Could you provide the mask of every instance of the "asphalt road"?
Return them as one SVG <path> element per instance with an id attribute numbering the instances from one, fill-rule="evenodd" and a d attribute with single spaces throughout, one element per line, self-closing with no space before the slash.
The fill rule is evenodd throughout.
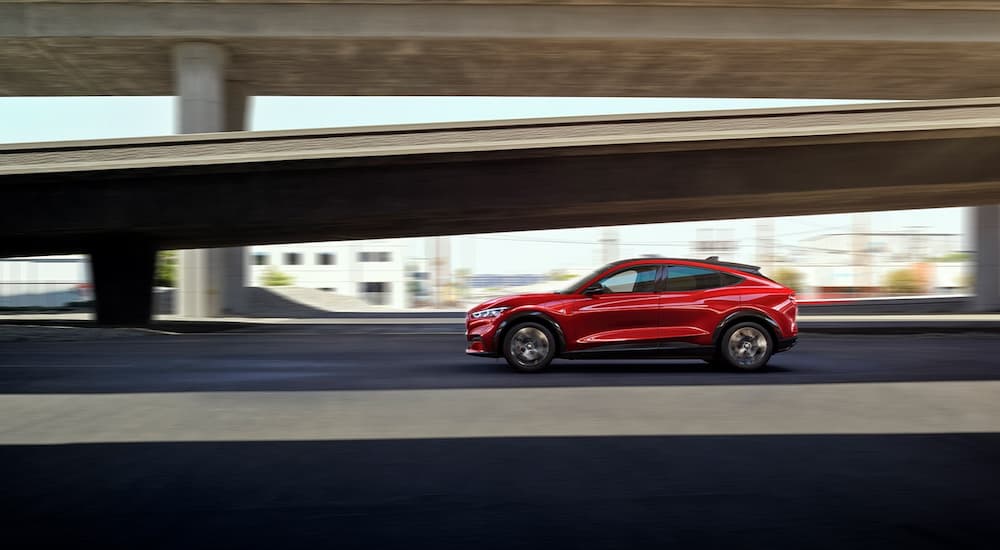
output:
<path id="1" fill-rule="evenodd" d="M 461 337 L 424 328 L 409 336 L 378 327 L 316 329 L 251 330 L 202 335 L 152 336 L 93 342 L 19 342 L 0 344 L 0 467 L 3 477 L 0 511 L 5 542 L 112 548 L 665 548 L 995 548 L 1000 532 L 1000 361 L 1000 339 L 995 335 L 809 336 L 791 352 L 776 356 L 768 372 L 749 374 L 712 370 L 698 362 L 560 362 L 551 374 L 511 374 L 500 362 L 463 356 Z"/>
<path id="2" fill-rule="evenodd" d="M 953 380 L 1000 380 L 1000 335 L 987 333 L 924 335 L 834 335 L 804 334 L 800 344 L 788 352 L 773 356 L 765 373 L 711 371 L 700 361 L 555 361 L 553 371 L 537 375 L 512 375 L 503 360 L 465 356 L 463 338 L 454 326 L 383 327 L 359 326 L 264 327 L 214 333 L 145 337 L 107 341 L 0 343 L 0 393 L 97 393 L 415 389 L 616 386 L 784 384 Z"/>

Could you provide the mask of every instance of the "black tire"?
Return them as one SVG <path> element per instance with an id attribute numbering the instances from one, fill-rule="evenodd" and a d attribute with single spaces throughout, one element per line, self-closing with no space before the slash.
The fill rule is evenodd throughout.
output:
<path id="1" fill-rule="evenodd" d="M 502 352 L 509 366 L 517 372 L 526 373 L 540 372 L 546 369 L 554 358 L 556 354 L 558 343 L 553 334 L 548 328 L 541 324 L 532 322 L 524 322 L 511 327 L 504 335 Z"/>
<path id="2" fill-rule="evenodd" d="M 775 342 L 769 331 L 759 323 L 748 321 L 738 323 L 728 328 L 723 334 L 718 344 L 718 357 L 721 364 L 742 371 L 759 371 L 766 365 L 773 353 Z"/>

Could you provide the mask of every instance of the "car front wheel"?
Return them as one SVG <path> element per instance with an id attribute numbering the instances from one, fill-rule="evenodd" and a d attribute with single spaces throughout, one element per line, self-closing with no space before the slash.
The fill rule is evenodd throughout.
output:
<path id="1" fill-rule="evenodd" d="M 543 371 L 551 362 L 555 355 L 557 343 L 551 331 L 542 324 L 528 322 L 514 326 L 505 336 L 503 343 L 503 351 L 505 359 L 514 370 L 526 373 Z"/>
<path id="2" fill-rule="evenodd" d="M 772 355 L 774 346 L 773 340 L 769 332 L 762 326 L 754 322 L 741 322 L 732 326 L 724 333 L 719 345 L 719 356 L 729 365 L 740 370 L 749 371 L 759 370 L 764 367 Z"/>

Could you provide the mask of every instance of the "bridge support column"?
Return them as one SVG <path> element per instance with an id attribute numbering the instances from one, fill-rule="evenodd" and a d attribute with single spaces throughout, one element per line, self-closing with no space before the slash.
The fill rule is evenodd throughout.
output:
<path id="1" fill-rule="evenodd" d="M 978 206 L 973 211 L 976 248 L 975 281 L 975 291 L 974 306 L 977 311 L 1000 311 L 1000 205 Z"/>
<path id="2" fill-rule="evenodd" d="M 241 84 L 226 80 L 227 53 L 221 46 L 208 43 L 185 43 L 176 46 L 173 53 L 176 92 L 178 97 L 177 127 L 179 133 L 198 133 L 228 131 L 245 130 L 246 104 L 246 92 Z M 244 313 L 246 309 L 244 288 L 246 283 L 247 248 L 183 250 L 179 255 L 176 313 L 186 317 L 208 317 Z"/>
<path id="3" fill-rule="evenodd" d="M 136 326 L 146 325 L 151 321 L 152 305 L 152 294 L 156 257 L 156 248 L 150 240 L 135 236 L 117 236 L 104 239 L 94 244 L 89 251 L 92 277 L 96 301 L 96 321 L 101 325 Z"/>

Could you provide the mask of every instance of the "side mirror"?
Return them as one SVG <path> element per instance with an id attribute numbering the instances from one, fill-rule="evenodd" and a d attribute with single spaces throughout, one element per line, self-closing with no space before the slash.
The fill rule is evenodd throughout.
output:
<path id="1" fill-rule="evenodd" d="M 604 288 L 601 284 L 596 284 L 590 286 L 584 290 L 584 295 L 591 296 L 604 293 Z"/>

